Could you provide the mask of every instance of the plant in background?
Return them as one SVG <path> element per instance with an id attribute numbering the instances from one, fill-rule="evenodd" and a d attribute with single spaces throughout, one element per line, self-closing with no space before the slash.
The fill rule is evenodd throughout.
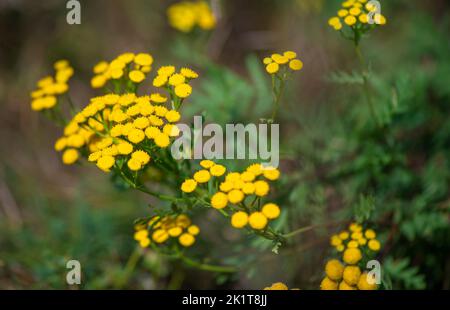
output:
<path id="1" fill-rule="evenodd" d="M 330 241 L 331 245 L 335 248 L 338 253 L 342 253 L 342 259 L 343 263 L 338 259 L 333 259 L 328 261 L 325 267 L 326 276 L 322 281 L 320 286 L 322 290 L 375 290 L 378 286 L 374 283 L 375 279 L 370 276 L 366 271 L 361 271 L 366 268 L 367 262 L 373 259 L 375 254 L 380 250 L 381 246 L 380 242 L 376 238 L 375 230 L 369 229 L 364 230 L 362 226 L 356 223 L 352 223 L 349 227 L 349 229 L 332 236 Z"/>
<path id="2" fill-rule="evenodd" d="M 292 71 L 300 71 L 303 67 L 303 62 L 299 59 L 297 59 L 297 53 L 292 51 L 287 51 L 282 54 L 275 53 L 270 56 L 272 57 L 267 57 L 262 60 L 266 68 L 267 73 L 271 75 L 272 81 L 272 85 L 273 105 L 274 103 L 273 111 L 271 117 L 268 121 L 272 123 L 276 117 L 284 90 L 286 82 L 290 77 Z"/>
<path id="3" fill-rule="evenodd" d="M 197 27 L 201 28 L 200 29 L 208 31 L 213 29 L 216 25 L 216 18 L 213 13 L 209 5 L 206 1 L 183 1 L 172 4 L 167 10 L 167 13 L 169 24 L 174 28 L 182 32 L 188 33 L 192 31 Z"/>

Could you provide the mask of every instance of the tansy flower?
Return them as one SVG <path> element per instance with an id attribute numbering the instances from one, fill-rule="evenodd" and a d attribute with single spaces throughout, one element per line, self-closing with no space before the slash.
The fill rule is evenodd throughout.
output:
<path id="1" fill-rule="evenodd" d="M 67 165 L 70 165 L 74 163 L 78 160 L 79 156 L 79 154 L 77 150 L 73 149 L 66 149 L 68 150 L 64 151 L 62 158 L 63 163 Z"/>
<path id="2" fill-rule="evenodd" d="M 377 289 L 377 285 L 376 283 L 370 284 L 368 280 L 368 276 L 369 277 L 367 272 L 363 272 L 365 273 L 362 273 L 359 279 L 357 286 L 359 290 L 375 290 Z M 376 281 L 372 281 L 370 282 L 374 282 Z"/>
<path id="3" fill-rule="evenodd" d="M 225 194 L 221 192 L 218 192 L 212 196 L 211 199 L 211 204 L 213 208 L 218 209 L 222 209 L 226 207 L 228 203 L 228 196 Z"/>
<path id="4" fill-rule="evenodd" d="M 163 148 L 167 147 L 170 143 L 170 140 L 168 135 L 164 133 L 159 133 L 154 139 L 156 145 L 162 148 Z"/>
<path id="5" fill-rule="evenodd" d="M 361 259 L 362 257 L 361 251 L 357 248 L 349 248 L 344 251 L 343 258 L 344 262 L 351 265 L 357 264 Z"/>
<path id="6" fill-rule="evenodd" d="M 181 190 L 186 193 L 190 193 L 194 191 L 195 190 L 197 186 L 197 182 L 196 181 L 192 179 L 188 179 L 183 182 L 181 186 Z"/>
<path id="7" fill-rule="evenodd" d="M 146 165 L 150 160 L 150 155 L 144 151 L 140 150 L 139 150 L 132 153 L 131 158 L 134 159 L 138 160 L 142 165 Z"/>
<path id="8" fill-rule="evenodd" d="M 357 266 L 346 266 L 343 272 L 343 278 L 345 282 L 349 285 L 354 286 L 358 283 L 361 273 L 361 271 L 359 267 Z"/>
<path id="9" fill-rule="evenodd" d="M 269 204 L 265 204 L 262 208 L 262 213 L 269 219 L 275 219 L 279 217 L 280 213 L 280 209 L 276 204 L 272 203 L 267 203 Z"/>
<path id="10" fill-rule="evenodd" d="M 179 237 L 179 241 L 181 245 L 185 247 L 189 247 L 193 245 L 195 241 L 195 237 L 188 233 L 184 233 Z"/>
<path id="11" fill-rule="evenodd" d="M 222 165 L 215 165 L 210 168 L 210 172 L 212 176 L 219 177 L 223 175 L 226 171 L 226 167 Z"/>
<path id="12" fill-rule="evenodd" d="M 269 180 L 273 181 L 278 179 L 280 175 L 280 171 L 278 169 L 271 167 L 266 167 L 268 168 L 264 168 L 263 173 L 264 177 Z"/>
<path id="13" fill-rule="evenodd" d="M 103 156 L 99 158 L 97 162 L 97 166 L 102 170 L 106 172 L 108 172 L 115 162 L 115 160 L 113 156 Z"/>
<path id="14" fill-rule="evenodd" d="M 247 213 L 242 211 L 237 211 L 239 212 L 234 213 L 231 218 L 231 225 L 236 228 L 242 228 L 246 226 L 248 222 L 248 215 Z"/>
<path id="15" fill-rule="evenodd" d="M 243 192 L 237 189 L 233 189 L 235 190 L 231 190 L 228 194 L 228 199 L 231 203 L 236 204 L 240 203 L 244 198 L 244 196 Z"/>
<path id="16" fill-rule="evenodd" d="M 180 73 L 185 77 L 189 79 L 194 79 L 198 78 L 199 75 L 194 71 L 188 68 L 181 68 Z"/>
<path id="17" fill-rule="evenodd" d="M 157 243 L 162 243 L 166 241 L 169 237 L 169 236 L 166 230 L 161 229 L 157 229 L 159 230 L 154 231 L 152 235 L 152 239 Z"/>
<path id="18" fill-rule="evenodd" d="M 325 277 L 322 281 L 320 285 L 321 290 L 337 290 L 338 288 L 338 283 L 333 281 L 327 277 Z"/>
<path id="19" fill-rule="evenodd" d="M 268 221 L 266 216 L 263 213 L 259 212 L 253 212 L 249 217 L 249 224 L 253 229 L 260 230 L 265 228 L 267 224 Z"/>
<path id="20" fill-rule="evenodd" d="M 375 239 L 371 239 L 370 241 L 369 239 L 368 245 L 369 249 L 373 251 L 379 251 L 381 247 L 381 245 L 379 241 Z"/>
<path id="21" fill-rule="evenodd" d="M 195 173 L 193 177 L 199 183 L 205 183 L 209 181 L 211 177 L 209 171 L 205 170 L 200 170 Z"/>
<path id="22" fill-rule="evenodd" d="M 200 166 L 201 166 L 206 169 L 208 169 L 215 165 L 215 163 L 213 161 L 209 160 L 203 160 L 200 162 Z"/>
<path id="23" fill-rule="evenodd" d="M 135 83 L 141 83 L 145 78 L 145 74 L 138 70 L 134 70 L 130 72 L 129 75 L 130 80 Z"/>
<path id="24" fill-rule="evenodd" d="M 184 84 L 180 84 L 176 86 L 175 87 L 175 93 L 178 97 L 183 98 L 183 99 L 188 97 L 192 92 L 192 88 L 190 85 L 186 84 L 182 83 Z"/>
<path id="25" fill-rule="evenodd" d="M 325 271 L 328 278 L 332 280 L 337 281 L 341 279 L 344 271 L 344 267 L 339 261 L 339 260 L 334 259 L 329 261 L 328 261 L 325 267 Z"/>
<path id="26" fill-rule="evenodd" d="M 187 230 L 189 234 L 193 235 L 194 236 L 198 235 L 200 232 L 200 228 L 196 225 L 193 225 L 189 226 Z"/>
<path id="27" fill-rule="evenodd" d="M 341 281 L 339 284 L 339 285 L 338 289 L 341 290 L 356 290 L 356 287 L 354 286 L 352 286 L 348 284 L 344 281 Z"/>
<path id="28" fill-rule="evenodd" d="M 277 283 L 274 283 L 269 287 L 264 288 L 264 290 L 288 290 L 288 288 L 284 283 L 280 282 L 275 282 Z"/>
<path id="29" fill-rule="evenodd" d="M 268 183 L 264 181 L 257 181 L 254 183 L 255 187 L 255 193 L 256 195 L 261 197 L 267 195 L 270 189 Z"/>

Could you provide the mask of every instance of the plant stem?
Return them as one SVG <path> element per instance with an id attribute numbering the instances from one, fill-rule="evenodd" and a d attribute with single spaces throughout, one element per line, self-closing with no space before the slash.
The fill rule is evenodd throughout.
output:
<path id="1" fill-rule="evenodd" d="M 381 124 L 377 116 L 375 108 L 372 99 L 369 84 L 368 76 L 368 72 L 366 62 L 361 51 L 359 43 L 358 44 L 355 40 L 355 51 L 359 61 L 362 68 L 363 86 L 364 93 L 371 113 L 373 118 L 378 126 L 381 127 Z"/>

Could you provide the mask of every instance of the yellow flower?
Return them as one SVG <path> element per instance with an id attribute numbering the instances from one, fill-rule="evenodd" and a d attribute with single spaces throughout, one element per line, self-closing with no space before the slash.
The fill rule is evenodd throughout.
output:
<path id="1" fill-rule="evenodd" d="M 160 67 L 158 71 L 157 70 L 158 75 L 168 76 L 172 75 L 175 71 L 175 67 L 173 66 L 164 66 Z"/>
<path id="2" fill-rule="evenodd" d="M 158 229 L 153 232 L 152 237 L 153 240 L 158 243 L 162 243 L 166 241 L 169 237 L 169 236 L 166 230 L 162 229 Z"/>
<path id="3" fill-rule="evenodd" d="M 278 72 L 279 70 L 279 65 L 276 63 L 275 62 L 268 64 L 266 67 L 266 71 L 270 74 L 274 74 Z"/>
<path id="4" fill-rule="evenodd" d="M 168 81 L 170 85 L 175 86 L 185 83 L 185 76 L 181 74 L 177 73 L 178 74 L 173 74 L 169 79 L 169 81 Z"/>
<path id="5" fill-rule="evenodd" d="M 280 171 L 278 169 L 271 167 L 266 167 L 268 168 L 264 168 L 263 173 L 264 177 L 269 180 L 273 181 L 278 179 L 280 175 Z"/>
<path id="6" fill-rule="evenodd" d="M 194 71 L 188 68 L 182 68 L 180 71 L 181 74 L 187 78 L 192 79 L 198 78 L 199 75 Z"/>
<path id="7" fill-rule="evenodd" d="M 95 75 L 91 80 L 91 87 L 94 88 L 94 89 L 103 87 L 106 84 L 107 80 L 105 76 L 101 75 Z"/>
<path id="8" fill-rule="evenodd" d="M 248 215 L 247 213 L 242 211 L 237 211 L 239 212 L 234 213 L 231 218 L 231 225 L 235 228 L 242 228 L 246 226 L 248 222 Z"/>
<path id="9" fill-rule="evenodd" d="M 242 173 L 240 177 L 242 181 L 247 182 L 252 182 L 255 178 L 255 174 L 249 171 L 246 171 Z"/>
<path id="10" fill-rule="evenodd" d="M 73 149 L 68 149 L 63 153 L 62 158 L 63 164 L 70 165 L 74 163 L 78 160 L 79 156 L 79 154 L 77 150 Z"/>
<path id="11" fill-rule="evenodd" d="M 141 83 L 145 78 L 145 74 L 138 70 L 134 70 L 130 72 L 129 75 L 130 80 L 135 83 Z"/>
<path id="12" fill-rule="evenodd" d="M 97 162 L 97 166 L 102 170 L 106 172 L 108 172 L 110 168 L 114 165 L 115 161 L 114 157 L 106 155 L 99 158 Z"/>
<path id="13" fill-rule="evenodd" d="M 255 194 L 258 196 L 264 196 L 268 194 L 270 188 L 267 182 L 265 181 L 257 181 L 254 183 L 255 187 Z"/>
<path id="14" fill-rule="evenodd" d="M 150 124 L 150 123 L 147 117 L 143 117 L 143 116 L 135 119 L 133 123 L 133 126 L 138 129 L 143 129 L 147 128 Z"/>
<path id="15" fill-rule="evenodd" d="M 293 51 L 285 51 L 283 54 L 283 56 L 289 59 L 289 60 L 293 59 L 297 57 L 297 53 Z"/>
<path id="16" fill-rule="evenodd" d="M 102 156 L 102 152 L 100 151 L 95 152 L 91 153 L 88 157 L 88 161 L 91 162 L 95 162 Z"/>
<path id="17" fill-rule="evenodd" d="M 264 288 L 264 290 L 288 290 L 288 288 L 284 283 L 280 282 L 275 282 L 277 283 L 274 283 L 269 287 Z"/>
<path id="18" fill-rule="evenodd" d="M 344 20 L 345 24 L 350 25 L 348 26 L 353 26 L 356 22 L 356 18 L 354 17 L 355 16 L 349 15 L 345 17 Z"/>
<path id="19" fill-rule="evenodd" d="M 331 26 L 333 26 L 340 23 L 340 19 L 337 17 L 333 17 L 328 20 L 328 24 Z"/>
<path id="20" fill-rule="evenodd" d="M 145 134 L 142 130 L 134 128 L 135 129 L 130 130 L 130 131 L 127 136 L 129 141 L 136 144 L 140 142 L 145 139 Z"/>
<path id="21" fill-rule="evenodd" d="M 326 276 L 332 280 L 337 281 L 341 279 L 343 274 L 344 268 L 344 267 L 339 260 L 335 259 L 328 261 L 325 267 Z"/>
<path id="22" fill-rule="evenodd" d="M 337 290 L 338 288 L 338 283 L 333 281 L 327 277 L 325 277 L 322 281 L 320 285 L 321 290 Z"/>
<path id="23" fill-rule="evenodd" d="M 221 176 L 226 172 L 226 167 L 222 165 L 215 165 L 210 168 L 210 172 L 212 176 L 220 177 Z"/>
<path id="24" fill-rule="evenodd" d="M 188 227 L 188 233 L 194 236 L 198 235 L 200 232 L 200 228 L 196 225 L 192 225 Z"/>
<path id="25" fill-rule="evenodd" d="M 109 65 L 108 64 L 106 61 L 102 61 L 98 63 L 93 67 L 93 72 L 96 74 L 100 74 L 105 72 L 108 68 Z"/>
<path id="26" fill-rule="evenodd" d="M 273 62 L 272 58 L 268 57 L 265 57 L 263 60 L 263 64 L 267 65 Z"/>
<path id="27" fill-rule="evenodd" d="M 246 170 L 253 173 L 255 176 L 259 176 L 263 172 L 263 168 L 261 164 L 253 164 L 249 166 Z"/>
<path id="28" fill-rule="evenodd" d="M 151 242 L 149 238 L 144 238 L 146 239 L 143 239 L 139 241 L 139 245 L 143 248 L 145 248 L 149 246 Z"/>
<path id="29" fill-rule="evenodd" d="M 179 237 L 179 241 L 181 245 L 185 247 L 189 247 L 193 245 L 195 241 L 195 237 L 190 234 L 186 233 L 184 233 Z"/>
<path id="30" fill-rule="evenodd" d="M 132 158 L 127 161 L 127 165 L 131 171 L 137 171 L 141 169 L 142 168 L 142 164 L 141 163 L 138 159 L 134 158 Z"/>
<path id="31" fill-rule="evenodd" d="M 200 166 L 206 169 L 208 169 L 215 165 L 215 163 L 213 161 L 209 160 L 203 160 L 200 162 Z"/>
<path id="32" fill-rule="evenodd" d="M 354 286 L 358 283 L 361 273 L 361 271 L 359 267 L 357 266 L 346 266 L 343 272 L 343 278 L 345 282 L 349 285 Z"/>
<path id="33" fill-rule="evenodd" d="M 369 249 L 373 251 L 379 251 L 381 247 L 381 245 L 379 241 L 375 239 L 371 239 L 370 241 L 369 239 L 368 245 Z"/>
<path id="34" fill-rule="evenodd" d="M 227 181 L 220 183 L 219 189 L 223 192 L 228 192 L 232 190 L 233 188 L 233 183 L 228 181 Z"/>
<path id="35" fill-rule="evenodd" d="M 148 237 L 148 231 L 144 229 L 141 229 L 143 230 L 136 231 L 134 235 L 134 239 L 137 241 L 139 241 Z"/>
<path id="36" fill-rule="evenodd" d="M 349 12 L 351 15 L 356 16 L 357 16 L 361 14 L 361 9 L 357 7 L 354 7 L 350 9 Z"/>
<path id="37" fill-rule="evenodd" d="M 164 133 L 160 133 L 154 138 L 155 144 L 161 148 L 163 148 L 167 147 L 170 143 L 170 139 L 168 135 Z"/>
<path id="38" fill-rule="evenodd" d="M 195 173 L 193 177 L 198 183 L 206 183 L 210 180 L 211 176 L 209 172 L 210 171 L 204 170 L 200 170 Z"/>
<path id="39" fill-rule="evenodd" d="M 302 69 L 303 67 L 303 62 L 298 59 L 295 59 L 290 61 L 289 66 L 291 70 L 298 71 Z"/>
<path id="40" fill-rule="evenodd" d="M 131 158 L 138 160 L 142 165 L 146 165 L 150 160 L 151 159 L 149 154 L 144 151 L 140 150 L 139 150 L 132 153 Z"/>
<path id="41" fill-rule="evenodd" d="M 117 145 L 117 149 L 119 154 L 126 155 L 130 154 L 133 150 L 133 145 L 127 142 L 122 142 Z"/>
<path id="42" fill-rule="evenodd" d="M 339 234 L 339 238 L 342 240 L 345 240 L 349 238 L 349 233 L 346 231 L 344 231 Z"/>
<path id="43" fill-rule="evenodd" d="M 150 95 L 150 99 L 152 102 L 159 103 L 165 103 L 167 101 L 167 97 L 164 96 L 158 93 L 155 93 Z"/>
<path id="44" fill-rule="evenodd" d="M 64 137 L 62 137 L 58 139 L 55 143 L 54 147 L 56 151 L 62 151 L 67 145 L 67 139 Z"/>
<path id="45" fill-rule="evenodd" d="M 160 87 L 164 86 L 167 82 L 168 81 L 168 77 L 165 75 L 159 75 L 155 77 L 153 81 L 153 86 L 156 87 Z"/>
<path id="46" fill-rule="evenodd" d="M 137 64 L 143 66 L 151 66 L 153 62 L 153 57 L 149 54 L 144 53 L 140 53 L 135 56 L 134 61 Z"/>
<path id="47" fill-rule="evenodd" d="M 376 238 L 376 234 L 374 230 L 370 229 L 367 229 L 364 234 L 367 239 L 372 239 Z"/>
<path id="48" fill-rule="evenodd" d="M 179 112 L 174 110 L 169 110 L 165 115 L 166 120 L 172 123 L 177 122 L 180 120 L 181 116 Z"/>
<path id="49" fill-rule="evenodd" d="M 161 134 L 161 133 L 160 129 L 154 126 L 151 126 L 147 128 L 146 127 L 145 134 L 149 139 L 153 139 L 157 137 L 157 136 Z"/>
<path id="50" fill-rule="evenodd" d="M 220 192 L 216 192 L 211 198 L 211 204 L 213 208 L 218 209 L 222 209 L 226 207 L 228 203 L 228 198 L 227 194 Z"/>
<path id="51" fill-rule="evenodd" d="M 359 244 L 359 242 L 355 240 L 351 240 L 353 241 L 348 242 L 347 247 L 350 248 L 358 248 Z"/>
<path id="52" fill-rule="evenodd" d="M 180 84 L 176 86 L 175 87 L 175 93 L 178 97 L 183 98 L 187 98 L 192 92 L 192 88 L 190 85 L 186 84 L 182 83 L 184 84 Z"/>
<path id="53" fill-rule="evenodd" d="M 381 25 L 385 25 L 386 23 L 386 18 L 382 15 L 378 13 L 376 15 L 375 13 L 374 19 L 376 24 Z"/>
<path id="54" fill-rule="evenodd" d="M 270 57 L 274 60 L 274 62 L 280 65 L 285 64 L 289 62 L 289 59 L 286 57 L 279 54 L 274 54 Z"/>
<path id="55" fill-rule="evenodd" d="M 269 204 L 265 204 L 262 208 L 262 213 L 269 219 L 275 219 L 279 217 L 280 213 L 280 209 L 277 204 L 271 203 L 267 203 Z"/>
<path id="56" fill-rule="evenodd" d="M 365 272 L 363 273 L 362 273 L 359 279 L 357 286 L 359 290 L 375 290 L 377 289 L 377 285 L 376 283 L 370 284 L 368 281 L 368 274 L 369 273 Z"/>
<path id="57" fill-rule="evenodd" d="M 361 260 L 362 256 L 361 251 L 357 248 L 349 248 L 344 251 L 343 258 L 344 262 L 350 265 L 352 265 L 356 264 Z"/>
<path id="58" fill-rule="evenodd" d="M 184 181 L 181 186 L 181 190 L 186 193 L 190 193 L 194 191 L 195 190 L 197 186 L 197 182 L 195 180 L 191 179 L 188 179 Z"/>
<path id="59" fill-rule="evenodd" d="M 356 290 L 356 287 L 349 285 L 344 281 L 340 282 L 339 286 L 339 290 Z"/>
<path id="60" fill-rule="evenodd" d="M 338 16 L 340 17 L 344 17 L 348 15 L 349 13 L 349 11 L 345 9 L 340 9 L 337 13 Z"/>
<path id="61" fill-rule="evenodd" d="M 243 192 L 237 189 L 233 189 L 235 190 L 231 190 L 228 194 L 228 199 L 231 203 L 236 204 L 240 203 L 244 198 L 244 196 Z"/>
<path id="62" fill-rule="evenodd" d="M 260 230 L 265 228 L 267 224 L 268 221 L 266 216 L 263 213 L 259 212 L 253 212 L 249 217 L 249 224 L 253 229 Z"/>
<path id="63" fill-rule="evenodd" d="M 177 226 L 170 228 L 168 231 L 169 236 L 173 237 L 177 237 L 182 234 L 183 230 L 181 227 Z"/>
<path id="64" fill-rule="evenodd" d="M 249 195 L 254 194 L 255 190 L 255 185 L 252 183 L 251 183 L 247 182 L 249 183 L 244 183 L 243 187 L 242 188 L 243 193 L 247 195 Z"/>

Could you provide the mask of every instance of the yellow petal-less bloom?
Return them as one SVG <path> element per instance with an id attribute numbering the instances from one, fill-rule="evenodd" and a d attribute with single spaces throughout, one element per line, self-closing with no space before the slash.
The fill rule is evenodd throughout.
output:
<path id="1" fill-rule="evenodd" d="M 181 190 L 186 193 L 190 193 L 194 191 L 195 191 L 196 187 L 197 187 L 197 183 L 196 181 L 192 179 L 188 179 L 183 182 L 181 186 Z"/>
<path id="2" fill-rule="evenodd" d="M 244 183 L 244 184 L 241 190 L 242 190 L 244 194 L 249 195 L 254 194 L 255 190 L 255 185 L 253 183 L 247 182 L 249 183 Z"/>
<path id="3" fill-rule="evenodd" d="M 189 85 L 184 83 L 176 86 L 175 85 L 175 90 L 174 90 L 176 95 L 181 98 L 187 98 L 192 92 L 192 87 Z"/>
<path id="4" fill-rule="evenodd" d="M 325 267 L 325 270 L 327 277 L 334 281 L 338 281 L 343 278 L 342 277 L 344 271 L 344 267 L 339 260 L 335 259 L 328 261 Z"/>
<path id="5" fill-rule="evenodd" d="M 226 167 L 222 165 L 215 165 L 210 168 L 210 172 L 212 176 L 219 177 L 226 173 Z"/>
<path id="6" fill-rule="evenodd" d="M 131 158 L 138 160 L 142 165 L 146 165 L 150 160 L 151 158 L 149 154 L 144 151 L 140 150 L 139 150 L 132 153 Z"/>
<path id="7" fill-rule="evenodd" d="M 181 235 L 178 240 L 179 240 L 180 244 L 185 247 L 189 247 L 193 245 L 195 241 L 195 237 L 190 234 L 186 233 L 185 233 Z"/>
<path id="8" fill-rule="evenodd" d="M 278 282 L 274 283 L 269 287 L 264 288 L 264 290 L 288 290 L 288 286 L 281 282 Z"/>
<path id="9" fill-rule="evenodd" d="M 193 225 L 189 226 L 187 230 L 188 230 L 188 233 L 194 236 L 198 235 L 200 232 L 200 228 L 196 225 Z"/>
<path id="10" fill-rule="evenodd" d="M 237 204 L 241 202 L 244 198 L 245 197 L 243 192 L 241 190 L 235 189 L 233 190 L 231 190 L 228 194 L 228 199 L 230 203 Z"/>
<path id="11" fill-rule="evenodd" d="M 129 141 L 135 144 L 137 144 L 144 140 L 145 136 L 145 135 L 144 131 L 135 128 L 135 129 L 130 130 L 130 131 L 127 136 Z"/>
<path id="12" fill-rule="evenodd" d="M 356 264 L 361 260 L 362 256 L 361 251 L 357 248 L 349 248 L 344 251 L 343 258 L 344 262 L 350 265 L 352 265 Z"/>
<path id="13" fill-rule="evenodd" d="M 62 158 L 63 163 L 67 165 L 70 165 L 74 163 L 78 160 L 79 156 L 79 152 L 75 149 L 66 149 L 68 150 L 64 151 Z"/>
<path id="14" fill-rule="evenodd" d="M 351 286 L 353 286 L 357 285 L 361 275 L 361 271 L 359 267 L 357 266 L 346 266 L 343 272 L 343 278 L 346 283 Z"/>
<path id="15" fill-rule="evenodd" d="M 293 51 L 285 51 L 283 54 L 283 56 L 290 60 L 295 59 L 297 57 L 297 53 Z"/>
<path id="16" fill-rule="evenodd" d="M 172 237 L 177 237 L 181 235 L 183 231 L 183 229 L 181 227 L 177 226 L 170 228 L 168 231 L 169 236 Z"/>
<path id="17" fill-rule="evenodd" d="M 368 245 L 369 249 L 373 251 L 379 251 L 381 247 L 381 245 L 379 241 L 375 239 L 371 239 L 370 241 L 369 239 Z"/>
<path id="18" fill-rule="evenodd" d="M 152 235 L 152 239 L 157 243 L 162 243 L 166 241 L 169 237 L 169 235 L 167 231 L 163 229 L 159 229 L 155 231 L 154 231 Z"/>
<path id="19" fill-rule="evenodd" d="M 117 147 L 119 154 L 126 155 L 130 154 L 133 150 L 133 145 L 127 142 L 122 142 L 118 144 Z"/>
<path id="20" fill-rule="evenodd" d="M 255 187 L 255 194 L 260 197 L 265 196 L 268 194 L 270 188 L 268 183 L 264 181 L 260 180 L 261 181 L 257 181 L 254 183 Z"/>
<path id="21" fill-rule="evenodd" d="M 368 274 L 369 273 L 365 272 L 363 273 L 362 273 L 359 279 L 357 286 L 359 290 L 376 290 L 377 288 L 377 284 L 373 283 L 374 284 L 369 283 Z"/>
<path id="22" fill-rule="evenodd" d="M 168 81 L 169 85 L 176 86 L 185 83 L 185 76 L 181 74 L 177 73 L 171 76 Z"/>
<path id="23" fill-rule="evenodd" d="M 195 173 L 193 177 L 198 183 L 206 183 L 210 180 L 211 176 L 209 171 L 207 170 L 200 170 Z"/>
<path id="24" fill-rule="evenodd" d="M 253 229 L 260 230 L 265 228 L 268 222 L 267 218 L 263 213 L 259 212 L 253 212 L 249 217 L 249 224 Z"/>
<path id="25" fill-rule="evenodd" d="M 345 17 L 344 20 L 345 24 L 347 24 L 349 26 L 353 26 L 356 22 L 357 21 L 355 17 L 351 15 L 349 15 Z"/>
<path id="26" fill-rule="evenodd" d="M 215 163 L 213 161 L 209 160 L 203 160 L 200 162 L 200 166 L 206 169 L 208 169 L 215 165 Z"/>
<path id="27" fill-rule="evenodd" d="M 211 199 L 211 204 L 213 208 L 218 209 L 222 209 L 226 207 L 228 203 L 228 198 L 227 194 L 220 192 L 218 192 L 212 196 Z"/>
<path id="28" fill-rule="evenodd" d="M 294 71 L 298 71 L 302 69 L 303 67 L 303 62 L 298 59 L 294 59 L 290 61 L 289 64 L 290 69 Z"/>
<path id="29" fill-rule="evenodd" d="M 263 206 L 261 211 L 267 218 L 272 220 L 278 218 L 280 214 L 280 210 L 279 206 L 273 203 L 268 203 Z"/>
<path id="30" fill-rule="evenodd" d="M 269 180 L 274 181 L 278 179 L 280 175 L 280 171 L 278 169 L 271 167 L 266 167 L 268 168 L 264 168 L 263 173 L 264 177 Z"/>
<path id="31" fill-rule="evenodd" d="M 179 112 L 174 110 L 171 110 L 166 113 L 165 117 L 167 120 L 168 121 L 172 123 L 177 122 L 180 120 L 181 116 Z"/>
<path id="32" fill-rule="evenodd" d="M 224 181 L 226 182 L 222 182 L 219 186 L 219 189 L 223 192 L 228 192 L 232 190 L 233 188 L 233 184 L 232 182 Z"/>
<path id="33" fill-rule="evenodd" d="M 135 56 L 134 61 L 137 64 L 143 66 L 151 66 L 153 62 L 153 57 L 149 54 L 144 53 L 140 53 Z"/>
<path id="34" fill-rule="evenodd" d="M 135 83 L 141 83 L 145 78 L 145 74 L 142 72 L 138 70 L 134 70 L 130 72 L 129 75 L 130 80 Z"/>
<path id="35" fill-rule="evenodd" d="M 127 163 L 128 168 L 133 171 L 137 171 L 141 169 L 142 168 L 142 164 L 141 163 L 138 159 L 134 158 L 132 158 L 128 160 Z"/>
<path id="36" fill-rule="evenodd" d="M 99 158 L 97 162 L 97 166 L 102 170 L 106 172 L 108 172 L 115 162 L 115 160 L 113 156 L 103 156 Z"/>
<path id="37" fill-rule="evenodd" d="M 168 147 L 170 143 L 170 139 L 168 135 L 164 133 L 159 133 L 154 139 L 156 145 L 162 148 Z"/>
<path id="38" fill-rule="evenodd" d="M 185 77 L 189 79 L 195 79 L 199 77 L 198 73 L 197 73 L 191 69 L 187 68 L 181 68 L 180 73 Z"/>
<path id="39" fill-rule="evenodd" d="M 364 234 L 367 239 L 372 239 L 376 238 L 376 234 L 374 230 L 370 229 L 367 229 Z"/>
<path id="40" fill-rule="evenodd" d="M 274 74 L 278 72 L 279 70 L 279 64 L 278 64 L 274 62 L 275 63 L 271 63 L 266 66 L 266 71 L 270 74 Z"/>
<path id="41" fill-rule="evenodd" d="M 234 213 L 231 218 L 231 224 L 234 228 L 238 228 L 238 229 L 242 228 L 246 226 L 248 222 L 248 215 L 247 213 L 242 211 L 237 211 L 239 212 Z"/>
<path id="42" fill-rule="evenodd" d="M 320 285 L 320 289 L 323 290 L 337 290 L 338 288 L 338 283 L 334 281 L 333 281 L 327 277 L 325 277 L 322 281 Z"/>
<path id="43" fill-rule="evenodd" d="M 342 290 L 356 290 L 356 287 L 354 286 L 349 285 L 344 281 L 343 281 L 339 283 L 339 288 L 337 289 Z"/>

